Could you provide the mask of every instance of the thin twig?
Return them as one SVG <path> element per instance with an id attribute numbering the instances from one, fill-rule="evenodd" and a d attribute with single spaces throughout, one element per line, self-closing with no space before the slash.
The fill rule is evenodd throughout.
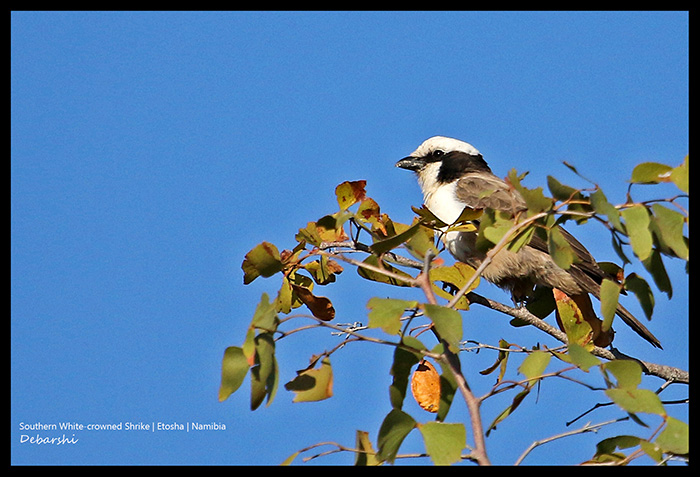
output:
<path id="1" fill-rule="evenodd" d="M 601 427 L 619 422 L 619 421 L 629 419 L 626 417 L 591 425 L 589 422 L 581 428 L 546 438 L 541 440 L 535 441 L 530 445 L 516 461 L 514 465 L 520 465 L 524 458 L 533 450 L 537 447 L 555 440 L 579 434 L 590 432 L 597 432 Z"/>
<path id="2" fill-rule="evenodd" d="M 515 224 L 506 232 L 498 243 L 487 252 L 486 256 L 475 272 L 470 278 L 455 295 L 446 306 L 452 308 L 456 305 L 459 300 L 464 296 L 492 261 L 494 256 L 502 250 L 510 242 L 511 238 L 523 228 L 529 225 L 539 219 L 546 216 L 546 213 L 541 212 L 528 218 L 522 222 Z"/>
<path id="3" fill-rule="evenodd" d="M 549 334 L 564 344 L 568 343 L 566 334 L 531 313 L 524 307 L 513 308 L 498 302 L 494 301 L 472 292 L 466 296 L 471 303 L 475 303 L 500 312 L 510 316 L 518 318 L 528 323 Z M 600 347 L 594 346 L 591 352 L 595 356 L 609 360 L 620 359 L 633 359 L 641 365 L 644 372 L 649 375 L 654 376 L 676 383 L 689 384 L 689 372 L 675 367 L 652 363 L 620 354 Z"/>
<path id="4" fill-rule="evenodd" d="M 406 283 L 412 286 L 416 286 L 416 279 L 410 276 L 401 275 L 377 266 L 346 257 L 340 253 L 331 253 L 318 249 L 315 253 L 329 257 L 333 257 L 355 266 L 361 268 L 385 275 L 389 278 Z"/>

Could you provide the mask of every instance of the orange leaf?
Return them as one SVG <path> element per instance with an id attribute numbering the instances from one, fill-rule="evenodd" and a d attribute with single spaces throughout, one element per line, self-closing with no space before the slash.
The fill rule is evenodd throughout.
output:
<path id="1" fill-rule="evenodd" d="M 419 364 L 411 379 L 411 388 L 415 401 L 425 410 L 434 413 L 438 412 L 440 400 L 440 377 L 432 364 L 423 359 Z"/>

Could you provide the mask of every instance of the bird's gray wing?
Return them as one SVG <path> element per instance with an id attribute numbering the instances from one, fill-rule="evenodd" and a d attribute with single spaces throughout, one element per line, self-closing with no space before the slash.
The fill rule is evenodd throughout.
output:
<path id="1" fill-rule="evenodd" d="M 561 227 L 558 227 L 563 236 L 578 259 L 575 262 L 572 266 L 589 276 L 592 280 L 598 284 L 605 278 L 612 278 L 610 275 L 601 269 L 594 258 L 586 248 L 574 237 L 567 231 Z M 546 253 L 548 253 L 548 246 L 545 240 L 539 234 L 534 234 L 531 240 L 528 244 L 531 247 Z M 575 273 L 573 277 L 580 281 Z"/>
<path id="2" fill-rule="evenodd" d="M 459 180 L 456 190 L 457 199 L 474 209 L 490 208 L 496 210 L 514 212 L 526 210 L 526 204 L 520 193 L 511 187 L 504 181 L 493 174 L 480 172 L 466 175 Z M 605 278 L 610 278 L 598 265 L 594 258 L 582 244 L 566 230 L 560 227 L 560 231 L 577 257 L 576 266 L 599 284 Z M 530 247 L 548 254 L 548 247 L 546 242 L 539 234 L 534 234 L 529 244 Z"/>
<path id="3" fill-rule="evenodd" d="M 461 202 L 470 207 L 476 209 L 490 208 L 490 209 L 506 211 L 514 213 L 520 210 L 526 210 L 525 202 L 519 193 L 513 189 L 504 181 L 491 173 L 481 172 L 467 174 L 458 181 L 456 188 L 456 196 Z"/>
<path id="4" fill-rule="evenodd" d="M 600 285 L 603 279 L 606 278 L 616 281 L 614 277 L 602 270 L 590 253 L 583 245 L 568 232 L 560 227 L 560 230 L 579 260 L 572 264 L 568 270 L 569 275 L 573 278 L 581 289 L 591 294 L 600 300 Z M 616 313 L 621 319 L 637 333 L 649 342 L 654 346 L 660 348 L 662 347 L 660 341 L 630 312 L 620 304 L 618 303 Z M 534 234 L 528 246 L 544 252 L 548 253 L 546 242 L 539 235 Z"/>
<path id="5" fill-rule="evenodd" d="M 476 209 L 487 208 L 514 213 L 527 209 L 526 204 L 521 195 L 504 181 L 496 176 L 486 172 L 478 172 L 465 175 L 458 182 L 456 189 L 457 198 L 467 206 Z M 567 271 L 582 289 L 600 299 L 600 284 L 604 278 L 614 278 L 602 270 L 588 250 L 566 230 L 560 227 L 561 232 L 578 259 Z M 618 304 L 616 314 L 621 317 L 624 322 L 654 346 L 661 347 L 660 343 L 654 335 L 627 310 L 623 306 Z M 536 232 L 527 246 L 545 253 L 549 255 L 547 241 Z"/>

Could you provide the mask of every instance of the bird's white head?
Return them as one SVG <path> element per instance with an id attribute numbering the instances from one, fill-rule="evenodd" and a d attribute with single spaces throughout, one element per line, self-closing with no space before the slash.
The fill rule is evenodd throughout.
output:
<path id="1" fill-rule="evenodd" d="M 470 155 L 480 155 L 480 153 L 475 147 L 470 144 L 460 140 L 448 137 L 440 136 L 433 136 L 422 143 L 410 156 L 415 158 L 433 155 L 438 151 L 442 151 L 443 154 L 454 152 L 461 152 Z"/>
<path id="2" fill-rule="evenodd" d="M 454 187 L 454 183 L 466 175 L 473 173 L 492 173 L 478 150 L 470 144 L 456 139 L 442 136 L 435 136 L 426 140 L 409 156 L 397 161 L 396 166 L 416 173 L 419 184 L 423 192 L 426 203 L 431 202 L 434 198 L 435 193 L 443 186 Z"/>

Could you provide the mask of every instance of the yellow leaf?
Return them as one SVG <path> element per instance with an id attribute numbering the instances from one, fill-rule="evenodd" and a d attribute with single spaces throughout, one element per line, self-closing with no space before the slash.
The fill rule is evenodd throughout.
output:
<path id="1" fill-rule="evenodd" d="M 366 180 L 361 180 L 359 181 L 346 181 L 338 185 L 335 190 L 336 195 L 340 210 L 346 210 L 357 202 L 363 200 L 365 196 L 365 192 Z"/>
<path id="2" fill-rule="evenodd" d="M 297 393 L 292 402 L 310 402 L 323 400 L 332 397 L 333 393 L 333 375 L 330 360 L 324 357 L 321 362 L 321 367 L 308 369 L 300 371 L 296 377 L 285 385 L 285 389 Z"/>
<path id="3" fill-rule="evenodd" d="M 257 276 L 269 277 L 282 270 L 283 266 L 279 251 L 273 244 L 266 242 L 262 242 L 252 249 L 245 257 L 241 267 L 244 272 L 244 284 L 250 284 Z"/>

